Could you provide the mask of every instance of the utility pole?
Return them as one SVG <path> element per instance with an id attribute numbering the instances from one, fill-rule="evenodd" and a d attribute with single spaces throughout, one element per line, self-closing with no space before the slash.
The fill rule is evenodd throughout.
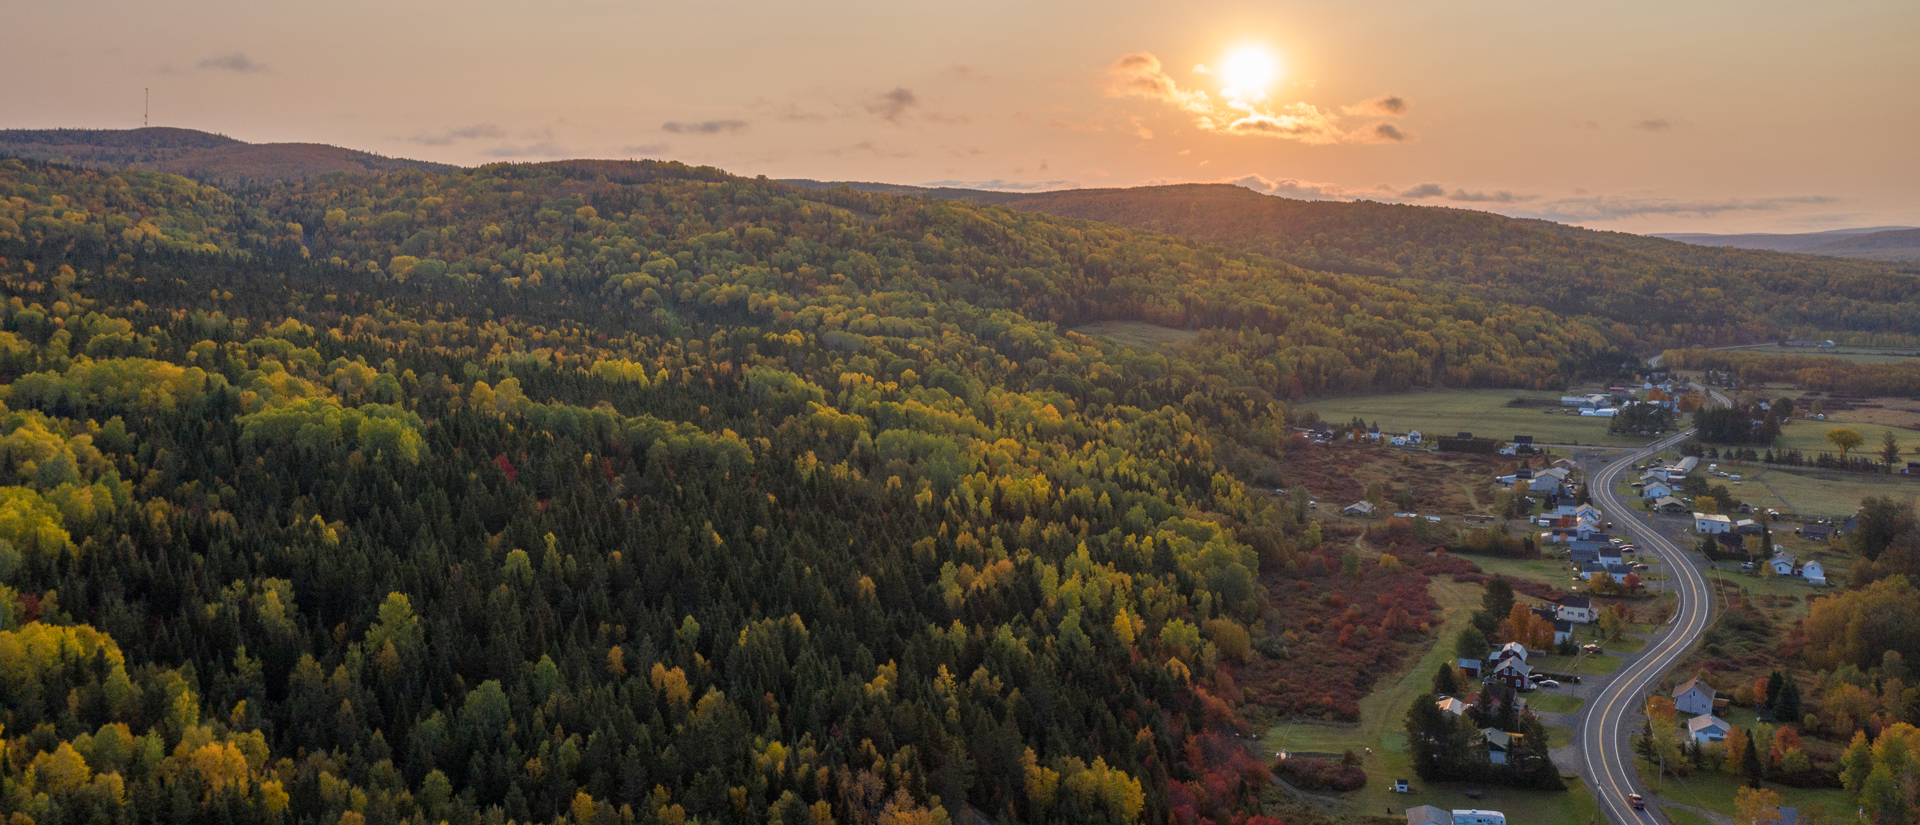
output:
<path id="1" fill-rule="evenodd" d="M 143 89 L 144 94 L 143 113 L 143 127 L 150 127 L 150 86 Z"/>

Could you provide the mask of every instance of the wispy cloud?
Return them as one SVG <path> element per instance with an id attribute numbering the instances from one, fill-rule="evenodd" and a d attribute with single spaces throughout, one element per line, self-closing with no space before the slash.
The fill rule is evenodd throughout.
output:
<path id="1" fill-rule="evenodd" d="M 505 131 L 495 124 L 483 123 L 464 127 L 447 129 L 437 132 L 423 132 L 405 139 L 410 142 L 432 146 L 445 146 L 462 140 L 479 139 L 492 139 L 506 137 Z"/>
<path id="2" fill-rule="evenodd" d="M 952 180 L 934 181 L 920 184 L 927 187 L 944 187 L 1016 192 L 1035 192 L 1074 188 L 1078 186 L 1078 182 L 1066 180 L 1032 181 L 1012 181 L 1001 179 L 989 180 Z"/>
<path id="3" fill-rule="evenodd" d="M 911 109 L 920 105 L 920 101 L 913 91 L 904 87 L 898 87 L 881 95 L 867 105 L 867 111 L 883 119 L 897 124 L 906 117 Z"/>
<path id="4" fill-rule="evenodd" d="M 750 126 L 748 121 L 734 119 L 723 119 L 695 122 L 667 122 L 662 124 L 661 129 L 666 132 L 678 134 L 708 134 L 735 133 L 747 130 Z"/>
<path id="5" fill-rule="evenodd" d="M 522 132 L 522 138 L 527 142 L 501 144 L 487 151 L 488 156 L 507 159 L 528 158 L 561 158 L 575 156 L 576 152 L 556 139 L 550 126 Z"/>
<path id="6" fill-rule="evenodd" d="M 1466 203 L 1519 203 L 1537 200 L 1539 196 L 1514 193 L 1506 190 L 1492 191 L 1469 191 L 1463 188 L 1455 188 L 1450 192 L 1444 187 L 1436 183 L 1423 183 L 1396 193 L 1398 199 L 1411 201 L 1437 199 Z"/>
<path id="7" fill-rule="evenodd" d="M 1341 108 L 1345 114 L 1367 117 L 1401 117 L 1407 113 L 1409 106 L 1405 99 L 1396 95 L 1387 95 Z"/>
<path id="8" fill-rule="evenodd" d="M 1307 102 L 1275 103 L 1262 91 L 1233 88 L 1225 89 L 1217 99 L 1203 90 L 1183 88 L 1164 69 L 1157 56 L 1144 52 L 1123 55 L 1106 69 L 1105 92 L 1112 97 L 1149 99 L 1170 105 L 1193 116 L 1196 126 L 1206 131 L 1223 134 L 1272 137 L 1311 144 L 1356 143 L 1403 143 L 1413 136 L 1393 124 L 1377 123 L 1348 130 L 1340 124 L 1342 113 L 1324 111 Z M 1350 115 L 1399 117 L 1407 111 L 1409 103 L 1399 96 L 1385 96 L 1342 108 L 1341 112 Z M 1201 65 L 1194 70 L 1207 76 L 1217 73 Z"/>
<path id="9" fill-rule="evenodd" d="M 838 155 L 847 154 L 864 154 L 879 157 L 900 159 L 915 157 L 914 151 L 889 146 L 873 141 L 861 141 L 840 149 L 830 150 L 830 154 Z"/>
<path id="10" fill-rule="evenodd" d="M 227 54 L 211 57 L 198 62 L 198 68 L 243 73 L 266 73 L 271 70 L 268 66 L 253 60 L 243 53 L 238 51 Z"/>
<path id="11" fill-rule="evenodd" d="M 1711 217 L 1733 212 L 1778 212 L 1804 206 L 1838 202 L 1838 198 L 1816 195 L 1752 198 L 1684 199 L 1600 195 L 1559 199 L 1538 204 L 1532 215 L 1560 221 L 1607 221 L 1650 216 Z"/>
<path id="12" fill-rule="evenodd" d="M 1631 128 L 1652 132 L 1668 131 L 1679 125 L 1667 118 L 1652 118 L 1639 121 L 1633 124 Z"/>

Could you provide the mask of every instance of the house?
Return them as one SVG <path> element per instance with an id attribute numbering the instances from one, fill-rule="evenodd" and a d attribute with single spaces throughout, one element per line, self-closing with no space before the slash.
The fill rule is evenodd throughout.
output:
<path id="1" fill-rule="evenodd" d="M 1807 583 L 1819 586 L 1826 586 L 1826 581 L 1823 568 L 1820 562 L 1816 560 L 1809 560 L 1800 568 L 1800 575 Z"/>
<path id="2" fill-rule="evenodd" d="M 1698 457 L 1686 456 L 1667 468 L 1668 480 L 1677 482 L 1684 478 L 1696 469 L 1699 461 Z"/>
<path id="3" fill-rule="evenodd" d="M 1660 512 L 1667 513 L 1681 513 L 1687 511 L 1687 505 L 1678 499 L 1669 495 L 1661 497 L 1654 502 L 1654 509 Z"/>
<path id="4" fill-rule="evenodd" d="M 1682 712 L 1693 714 L 1711 714 L 1716 693 L 1713 687 L 1696 676 L 1675 688 L 1672 693 L 1676 709 Z"/>
<path id="5" fill-rule="evenodd" d="M 1450 811 L 1429 805 L 1422 805 L 1409 808 L 1405 810 L 1407 825 L 1454 825 L 1454 820 Z"/>
<path id="6" fill-rule="evenodd" d="M 1792 807 L 1781 806 L 1776 808 L 1769 808 L 1765 810 L 1777 812 L 1779 825 L 1798 825 L 1799 820 L 1796 808 Z"/>
<path id="7" fill-rule="evenodd" d="M 1558 458 L 1551 463 L 1551 467 L 1559 469 L 1566 469 L 1570 470 L 1574 468 L 1574 462 L 1566 458 Z"/>
<path id="8" fill-rule="evenodd" d="M 1734 526 L 1730 517 L 1723 515 L 1693 512 L 1696 532 L 1703 534 L 1717 534 L 1730 532 Z"/>
<path id="9" fill-rule="evenodd" d="M 1573 596 L 1569 595 L 1560 599 L 1556 607 L 1556 616 L 1560 619 L 1577 623 L 1590 623 L 1597 620 L 1597 613 L 1592 606 L 1591 598 L 1587 596 Z"/>
<path id="10" fill-rule="evenodd" d="M 1617 415 L 1619 409 L 1611 407 L 1603 407 L 1591 409 L 1582 409 L 1579 413 L 1580 416 L 1587 417 L 1596 417 L 1611 418 Z"/>
<path id="11" fill-rule="evenodd" d="M 1901 469 L 1900 474 L 1910 476 L 1915 476 L 1920 475 L 1920 462 L 1907 462 L 1906 466 Z"/>
<path id="12" fill-rule="evenodd" d="M 1754 520 L 1750 519 L 1741 519 L 1733 523 L 1733 526 L 1735 531 L 1743 535 L 1760 535 L 1766 532 L 1764 527 Z"/>
<path id="13" fill-rule="evenodd" d="M 1724 720 L 1710 714 L 1705 714 L 1690 719 L 1687 723 L 1689 734 L 1696 743 L 1704 744 L 1714 742 L 1724 742 L 1731 726 Z"/>
<path id="14" fill-rule="evenodd" d="M 1581 504 L 1576 507 L 1574 517 L 1579 525 L 1591 525 L 1597 529 L 1603 522 L 1603 511 L 1590 504 Z"/>
<path id="15" fill-rule="evenodd" d="M 1752 555 L 1743 538 L 1737 534 L 1730 532 L 1712 535 L 1712 539 L 1720 546 L 1720 551 L 1729 555 Z"/>
<path id="16" fill-rule="evenodd" d="M 1409 780 L 1402 778 L 1394 779 L 1393 792 L 1405 794 L 1411 792 Z"/>
<path id="17" fill-rule="evenodd" d="M 1422 435 L 1420 431 L 1416 430 L 1412 430 L 1406 434 L 1405 438 L 1408 445 L 1412 445 L 1416 446 L 1422 444 Z"/>
<path id="18" fill-rule="evenodd" d="M 1529 654 L 1525 646 L 1517 642 L 1509 642 L 1502 645 L 1495 653 L 1495 662 L 1511 658 L 1517 658 L 1522 661 L 1526 660 Z"/>
<path id="19" fill-rule="evenodd" d="M 1645 499 L 1656 499 L 1673 496 L 1674 488 L 1670 483 L 1664 480 L 1656 480 L 1645 484 L 1641 489 L 1641 497 Z"/>
<path id="20" fill-rule="evenodd" d="M 1569 554 L 1570 561 L 1576 565 L 1584 565 L 1599 562 L 1599 553 L 1597 547 L 1574 547 L 1570 549 Z"/>
<path id="21" fill-rule="evenodd" d="M 1442 712 L 1451 714 L 1457 717 L 1465 715 L 1470 707 L 1467 703 L 1457 698 L 1448 697 L 1435 702 Z"/>
<path id="22" fill-rule="evenodd" d="M 1559 468 L 1536 471 L 1528 482 L 1528 492 L 1535 495 L 1559 495 L 1565 488 L 1567 482 L 1568 470 Z"/>
<path id="23" fill-rule="evenodd" d="M 1522 657 L 1509 657 L 1498 661 L 1491 670 L 1487 678 L 1505 685 L 1516 692 L 1531 689 L 1531 668 Z"/>
<path id="24" fill-rule="evenodd" d="M 1476 659 L 1462 658 L 1457 661 L 1456 666 L 1463 671 L 1469 679 L 1479 679 L 1481 676 L 1482 660 Z"/>
<path id="25" fill-rule="evenodd" d="M 1632 574 L 1631 568 L 1618 561 L 1611 562 L 1597 561 L 1581 565 L 1581 574 L 1583 578 L 1590 578 L 1596 574 L 1605 574 L 1611 577 L 1616 584 L 1624 584 L 1627 576 Z"/>
<path id="26" fill-rule="evenodd" d="M 1791 576 L 1795 574 L 1796 558 L 1789 554 L 1781 553 L 1773 556 L 1768 562 L 1775 574 L 1781 576 Z"/>
<path id="27" fill-rule="evenodd" d="M 1507 825 L 1507 820 L 1502 812 L 1497 811 L 1474 809 L 1455 809 L 1451 811 L 1453 819 L 1453 825 Z"/>
<path id="28" fill-rule="evenodd" d="M 1343 514 L 1351 516 L 1364 517 L 1370 517 L 1374 512 L 1374 507 L 1372 503 L 1367 501 L 1360 501 L 1348 506 L 1342 510 Z"/>
<path id="29" fill-rule="evenodd" d="M 1484 739 L 1488 754 L 1488 759 L 1491 764 L 1498 765 L 1506 764 L 1508 754 L 1519 746 L 1517 740 L 1521 738 L 1521 734 L 1505 732 L 1494 728 L 1487 728 L 1480 731 Z"/>
<path id="30" fill-rule="evenodd" d="M 1553 622 L 1554 628 L 1554 644 L 1558 645 L 1572 640 L 1574 636 L 1573 627 L 1573 623 L 1566 620 L 1556 620 Z"/>
<path id="31" fill-rule="evenodd" d="M 1825 542 L 1832 536 L 1832 528 L 1826 525 L 1812 524 L 1804 524 L 1795 532 L 1800 536 L 1811 541 Z"/>

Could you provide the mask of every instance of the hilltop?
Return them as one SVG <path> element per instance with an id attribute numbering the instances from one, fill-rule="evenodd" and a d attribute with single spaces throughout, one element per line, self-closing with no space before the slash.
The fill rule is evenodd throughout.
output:
<path id="1" fill-rule="evenodd" d="M 323 144 L 301 143 L 250 144 L 227 136 L 188 129 L 154 127 L 128 130 L 60 129 L 46 130 L 0 130 L 0 155 L 62 163 L 98 169 L 133 168 L 173 173 L 203 181 L 230 184 L 300 180 L 327 173 L 371 174 L 411 169 L 440 173 L 455 168 L 445 164 L 394 158 Z"/>
<path id="2" fill-rule="evenodd" d="M 1848 228 L 1804 233 L 1750 233 L 1728 234 L 1702 233 L 1652 233 L 1650 236 L 1696 245 L 1777 251 L 1846 256 L 1840 251 L 1822 251 L 1816 248 L 1845 243 L 1857 237 L 1916 229 L 1908 226 L 1880 226 Z"/>
<path id="3" fill-rule="evenodd" d="M 1889 332 L 1920 336 L 1920 270 L 1887 263 L 1692 245 L 1659 238 L 1595 230 L 1462 209 L 1369 202 L 1306 201 L 1271 196 L 1227 184 L 1190 184 L 1119 189 L 1081 189 L 1029 194 L 957 192 L 958 199 L 1138 228 L 1279 259 L 1309 269 L 1366 276 L 1406 286 L 1542 308 L 1568 317 L 1593 316 L 1617 326 L 1617 343 L 1640 350 L 1681 340 L 1693 344 L 1741 343 L 1781 337 L 1794 330 Z M 935 189 L 917 193 L 937 198 Z"/>

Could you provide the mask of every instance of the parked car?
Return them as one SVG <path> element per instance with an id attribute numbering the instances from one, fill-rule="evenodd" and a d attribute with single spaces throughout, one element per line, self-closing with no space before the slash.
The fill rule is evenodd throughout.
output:
<path id="1" fill-rule="evenodd" d="M 1636 563 L 1631 567 L 1636 570 L 1644 570 L 1649 569 L 1649 565 L 1642 563 Z"/>
<path id="2" fill-rule="evenodd" d="M 1754 563 L 1750 562 L 1746 562 L 1741 564 L 1741 569 L 1746 570 L 1751 570 L 1755 567 Z"/>
<path id="3" fill-rule="evenodd" d="M 1548 678 L 1534 682 L 1535 686 L 1539 688 L 1551 689 L 1559 687 L 1559 681 Z"/>

